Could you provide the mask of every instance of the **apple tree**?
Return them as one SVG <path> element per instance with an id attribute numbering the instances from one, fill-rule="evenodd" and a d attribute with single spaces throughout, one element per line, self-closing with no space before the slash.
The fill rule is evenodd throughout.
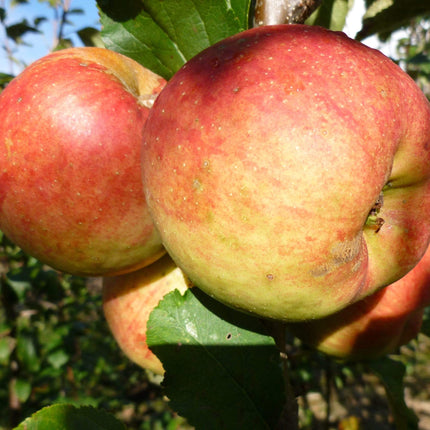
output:
<path id="1" fill-rule="evenodd" d="M 385 250 L 370 277 L 384 279 L 366 292 L 354 290 L 354 298 L 328 292 L 323 296 L 307 297 L 301 292 L 301 302 L 288 310 L 299 317 L 274 317 L 270 310 L 283 300 L 275 291 L 269 307 L 265 301 L 247 301 L 252 293 L 247 289 L 256 277 L 253 269 L 263 265 L 264 253 L 272 252 L 266 246 L 256 258 L 234 274 L 246 287 L 236 291 L 223 287 L 222 282 L 232 286 L 236 280 L 226 276 L 220 256 L 234 268 L 238 252 L 230 252 L 247 247 L 226 233 L 232 226 L 218 230 L 216 239 L 225 247 L 217 248 L 203 265 L 195 251 L 214 246 L 212 231 L 199 236 L 216 212 L 199 215 L 197 207 L 192 213 L 177 215 L 181 223 L 166 223 L 176 208 L 179 212 L 186 195 L 185 180 L 170 177 L 162 169 L 176 173 L 192 161 L 183 155 L 182 141 L 190 143 L 189 130 L 198 135 L 195 117 L 208 111 L 214 116 L 199 124 L 200 130 L 211 127 L 219 118 L 234 117 L 237 121 L 243 111 L 251 111 L 250 99 L 237 97 L 237 106 L 232 101 L 232 93 L 241 95 L 242 86 L 233 86 L 236 75 L 231 80 L 231 95 L 216 86 L 216 95 L 211 98 L 213 71 L 222 61 L 243 61 L 237 73 L 246 80 L 254 69 L 246 65 L 254 53 L 250 47 L 267 24 L 304 24 L 316 27 L 307 33 L 317 34 L 322 44 L 327 42 L 323 55 L 335 56 L 340 44 L 331 53 L 330 45 L 342 37 L 331 31 L 341 31 L 353 2 L 337 0 L 312 1 L 127 1 L 99 0 L 101 37 L 106 48 L 126 56 L 168 81 L 148 116 L 144 139 L 151 157 L 143 158 L 146 199 L 164 244 L 184 275 L 180 280 L 183 294 L 173 281 L 157 305 L 144 305 L 149 302 L 143 291 L 128 298 L 128 291 L 154 283 L 154 278 L 163 278 L 175 268 L 160 268 L 149 276 L 152 266 L 104 280 L 105 313 L 117 342 L 134 361 L 146 366 L 144 359 L 157 360 L 154 370 L 164 376 L 161 385 L 170 407 L 197 429 L 306 429 L 305 406 L 296 399 L 311 388 L 310 368 L 324 371 L 325 391 L 329 400 L 334 369 L 344 374 L 357 368 L 371 373 L 383 384 L 396 429 L 419 429 L 416 414 L 405 405 L 403 379 L 407 369 L 399 350 L 422 331 L 429 334 L 426 307 L 429 306 L 430 265 L 426 251 L 429 239 L 427 162 L 430 121 L 428 102 L 412 81 L 386 58 L 344 38 L 341 44 L 351 44 L 351 51 L 342 51 L 342 61 L 348 62 L 357 52 L 367 58 L 369 54 L 369 68 L 353 70 L 357 75 L 370 70 L 381 98 L 394 97 L 386 105 L 387 118 L 397 124 L 382 130 L 376 113 L 376 96 L 369 105 L 360 105 L 365 112 L 354 120 L 360 130 L 369 129 L 367 140 L 380 133 L 406 146 L 400 153 L 418 153 L 411 182 L 402 183 L 397 176 L 407 161 L 381 178 L 381 187 L 373 185 L 369 198 L 370 207 L 364 210 L 364 224 L 374 245 L 375 237 L 387 239 L 375 248 Z M 414 22 L 413 28 L 416 45 L 407 40 L 399 41 L 400 63 L 418 81 L 425 92 L 429 81 L 426 66 L 429 64 L 426 19 L 430 15 L 430 6 L 419 0 L 367 1 L 361 29 L 355 37 L 360 40 L 375 34 L 385 41 L 394 32 Z M 123 428 L 121 423 L 99 410 L 89 408 L 74 409 L 71 405 L 57 405 L 41 410 L 16 428 L 35 428 L 40 424 L 73 429 L 79 427 L 110 429 Z M 357 271 L 364 260 L 356 261 L 362 242 L 350 239 L 348 244 L 330 248 L 320 256 L 311 247 L 299 250 L 309 254 L 308 261 L 332 255 L 332 265 L 319 264 L 318 271 L 306 272 L 315 278 L 350 262 L 348 275 Z M 366 192 L 366 181 L 362 187 L 354 186 L 362 166 L 341 170 L 345 196 L 353 195 L 358 207 L 360 195 L 354 196 L 354 188 Z M 401 205 L 412 202 L 400 215 L 397 206 L 391 216 L 386 210 L 393 189 L 408 189 L 401 192 Z M 194 107 L 195 115 L 190 123 L 191 102 L 181 104 L 186 92 L 196 96 L 206 90 L 202 106 Z M 289 132 L 296 127 L 303 133 L 302 116 L 313 108 L 303 102 L 297 117 L 290 116 Z M 197 176 L 187 182 L 196 194 L 211 184 Z M 300 217 L 288 222 L 289 233 L 307 228 Z M 158 141 L 173 142 L 178 152 L 162 152 Z M 350 81 L 332 87 L 332 92 L 346 96 Z M 291 63 L 312 63 L 312 52 L 291 59 Z M 267 123 L 276 125 L 276 129 L 264 130 L 267 140 L 283 126 L 269 117 Z M 198 167 L 209 175 L 214 165 L 203 157 Z M 251 202 L 252 195 L 258 194 L 258 185 L 251 194 L 243 186 L 239 197 Z M 319 71 L 323 77 L 330 77 L 331 66 L 336 66 L 326 61 Z M 268 271 L 263 284 L 269 289 L 277 274 Z M 371 94 L 366 77 L 361 77 L 359 88 L 367 94 Z M 384 268 L 388 261 L 403 268 L 388 274 Z M 202 206 L 220 208 L 216 200 L 202 199 Z M 389 233 L 403 238 L 390 250 Z M 288 268 L 292 276 L 304 268 L 297 262 Z M 225 39 L 242 44 L 243 52 L 236 52 Z M 332 215 L 347 223 L 340 215 L 343 197 Z M 301 84 L 292 70 L 290 78 L 300 93 Z M 330 428 L 330 401 L 327 402 L 326 428 Z M 219 124 L 217 139 L 228 139 L 220 132 L 228 121 Z M 261 188 L 269 186 L 263 178 L 254 177 Z M 376 167 L 384 154 L 370 156 Z M 227 220 L 231 207 L 224 205 L 221 212 Z M 300 45 L 301 29 L 290 41 Z M 318 303 L 328 304 L 323 313 L 316 312 Z M 330 217 L 320 212 L 315 224 Z M 338 99 L 333 110 L 343 110 L 342 101 Z M 244 313 L 233 308 L 246 301 Z M 392 106 L 401 106 L 399 94 L 402 94 L 403 110 L 396 111 Z M 235 129 L 227 129 L 232 142 L 236 136 Z M 354 423 L 338 423 L 342 428 L 353 428 Z M 254 243 L 262 238 L 261 233 L 245 244 Z M 356 87 L 349 96 L 360 98 Z M 239 114 L 234 110 L 237 106 L 246 106 Z M 128 342 L 136 335 L 136 348 Z M 186 139 L 176 141 L 174 135 L 186 136 Z M 383 80 L 386 72 L 394 81 Z M 170 197 L 158 191 L 165 187 Z M 114 290 L 124 282 L 125 290 Z M 245 219 L 253 215 L 244 209 Z M 285 259 L 293 252 L 284 250 Z M 254 27 L 254 33 L 241 33 Z M 252 100 L 263 100 L 259 93 Z M 330 97 L 320 101 L 323 107 Z M 191 220 L 189 224 L 182 224 L 183 219 Z M 408 130 L 399 137 L 399 130 Z"/>

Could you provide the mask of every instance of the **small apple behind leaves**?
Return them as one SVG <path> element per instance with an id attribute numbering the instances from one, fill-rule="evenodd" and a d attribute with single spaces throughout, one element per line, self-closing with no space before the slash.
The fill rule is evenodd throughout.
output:
<path id="1" fill-rule="evenodd" d="M 354 360 L 373 359 L 394 352 L 401 346 L 406 344 L 418 335 L 422 323 L 424 308 L 430 305 L 430 248 L 415 268 L 401 279 L 366 298 L 349 306 L 337 313 L 323 319 L 288 325 L 289 330 L 307 344 L 331 356 L 345 360 Z"/>
<path id="2" fill-rule="evenodd" d="M 416 265 L 427 249 L 430 239 L 430 104 L 413 80 L 392 61 L 381 53 L 349 38 L 342 33 L 307 25 L 276 25 L 254 28 L 225 39 L 201 52 L 182 67 L 166 85 L 150 112 L 144 131 L 142 166 L 144 186 L 149 209 L 167 251 L 195 285 L 225 304 L 259 316 L 286 321 L 300 321 L 328 316 L 401 278 Z"/>
<path id="3" fill-rule="evenodd" d="M 140 167 L 142 131 L 152 103 L 165 84 L 165 80 L 123 55 L 101 48 L 73 48 L 55 52 L 33 63 L 14 79 L 0 95 L 0 230 L 26 252 L 58 270 L 84 276 L 103 276 L 123 273 L 137 269 L 153 262 L 165 252 L 148 212 L 142 188 Z"/>
<path id="4" fill-rule="evenodd" d="M 166 255 L 153 264 L 137 271 L 114 277 L 108 277 L 103 279 L 103 308 L 106 319 L 113 335 L 121 349 L 130 360 L 142 367 L 150 370 L 161 376 L 164 372 L 161 362 L 151 351 L 146 342 L 147 322 L 152 311 L 166 294 L 176 289 L 183 293 L 190 286 L 183 273 L 167 255 Z"/>

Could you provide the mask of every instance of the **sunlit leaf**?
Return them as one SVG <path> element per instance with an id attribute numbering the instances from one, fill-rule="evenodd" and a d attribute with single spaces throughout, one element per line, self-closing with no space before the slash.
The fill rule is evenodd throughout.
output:
<path id="1" fill-rule="evenodd" d="M 70 357 L 69 356 L 63 349 L 60 349 L 50 354 L 47 358 L 48 362 L 56 369 L 60 369 L 62 366 L 68 362 Z"/>
<path id="2" fill-rule="evenodd" d="M 308 19 L 306 23 L 310 25 L 316 25 L 324 27 L 335 31 L 339 31 L 343 30 L 346 21 L 346 17 L 351 7 L 352 7 L 353 1 L 349 0 L 324 0 L 321 5 Z"/>
<path id="3" fill-rule="evenodd" d="M 264 325 L 259 319 L 242 314 L 229 308 L 210 298 L 197 289 L 187 290 L 183 297 L 177 290 L 166 296 L 152 313 L 148 325 L 147 340 L 154 353 L 160 358 L 166 370 L 166 375 L 163 384 L 172 408 L 198 428 L 209 430 L 251 429 L 256 430 L 275 428 L 277 421 L 280 416 L 284 402 L 283 380 L 280 367 L 279 353 L 272 338 L 266 334 Z"/>
<path id="4" fill-rule="evenodd" d="M 27 401 L 31 393 L 31 384 L 28 380 L 18 379 L 14 381 L 13 388 L 15 394 L 21 403 L 23 403 Z"/>
<path id="5" fill-rule="evenodd" d="M 102 430 L 125 430 L 124 425 L 111 415 L 102 410 L 87 406 L 81 407 L 77 407 L 65 404 L 56 404 L 42 409 L 21 423 L 15 430 Z"/>
<path id="6" fill-rule="evenodd" d="M 129 0 L 125 2 L 117 0 L 97 0 L 101 11 L 102 37 L 107 48 L 117 51 L 134 59 L 149 69 L 168 79 L 188 60 L 204 49 L 224 38 L 248 28 L 248 16 L 251 0 L 238 0 L 226 2 L 215 0 L 151 0 L 143 2 L 139 0 Z"/>

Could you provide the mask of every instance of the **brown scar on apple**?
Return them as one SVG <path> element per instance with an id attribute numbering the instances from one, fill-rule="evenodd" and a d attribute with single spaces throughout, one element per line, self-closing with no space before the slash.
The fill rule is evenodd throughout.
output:
<path id="1" fill-rule="evenodd" d="M 362 236 L 358 235 L 355 239 L 335 243 L 331 249 L 330 254 L 329 261 L 319 266 L 311 271 L 311 275 L 315 277 L 321 277 L 326 275 L 332 272 L 341 266 L 350 262 L 356 259 L 357 255 L 359 255 L 362 245 Z M 360 264 L 355 264 L 352 270 L 354 271 L 358 270 Z"/>

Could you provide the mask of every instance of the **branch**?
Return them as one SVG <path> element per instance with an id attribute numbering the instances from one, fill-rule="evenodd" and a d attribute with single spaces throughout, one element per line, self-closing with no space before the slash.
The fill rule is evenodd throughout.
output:
<path id="1" fill-rule="evenodd" d="M 285 396 L 285 404 L 275 430 L 299 430 L 299 425 L 298 404 L 291 378 L 291 372 L 289 360 L 287 353 L 286 325 L 284 323 L 277 321 L 266 321 L 265 323 L 279 350 L 281 359 L 284 380 Z"/>
<path id="2" fill-rule="evenodd" d="M 257 0 L 255 5 L 254 22 L 254 26 L 285 24 L 303 24 L 308 17 L 318 8 L 322 1 L 323 0 Z"/>
<path id="3" fill-rule="evenodd" d="M 53 32 L 54 36 L 51 51 L 57 48 L 57 47 L 63 38 L 64 28 L 67 23 L 67 17 L 70 7 L 71 0 L 62 0 L 62 1 L 52 6 L 54 14 L 53 27 Z"/>

